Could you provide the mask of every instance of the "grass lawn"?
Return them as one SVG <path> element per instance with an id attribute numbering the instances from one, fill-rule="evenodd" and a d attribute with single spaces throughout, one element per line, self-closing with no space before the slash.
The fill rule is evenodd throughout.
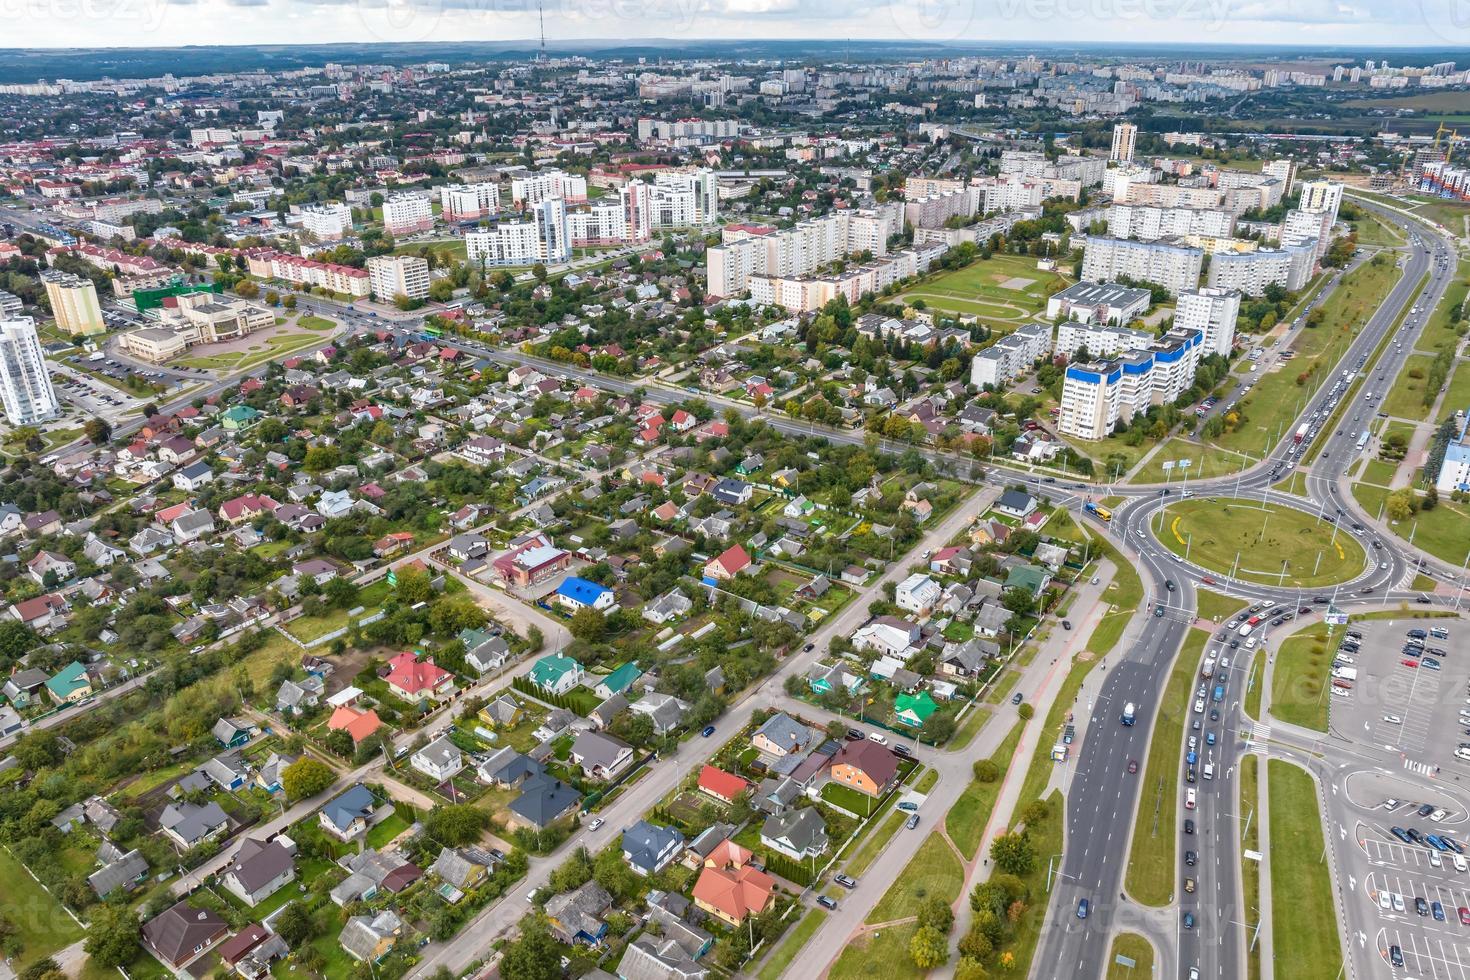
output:
<path id="1" fill-rule="evenodd" d="M 1247 605 L 1245 600 L 1222 595 L 1207 589 L 1202 588 L 1197 590 L 1198 613 L 1200 617 L 1220 622 L 1232 616 Z"/>
<path id="2" fill-rule="evenodd" d="M 204 353 L 208 348 L 201 348 L 199 353 L 194 356 L 179 359 L 176 364 L 180 366 L 230 372 L 248 369 L 320 342 L 322 338 L 315 327 L 306 331 L 277 333 L 267 338 L 254 338 L 246 350 L 226 352 L 215 354 Z"/>
<path id="3" fill-rule="evenodd" d="M 1361 546 L 1348 534 L 1334 534 L 1335 527 L 1293 507 L 1223 499 L 1190 499 L 1169 504 L 1162 519 L 1163 532 L 1159 537 L 1167 548 L 1210 570 L 1229 575 L 1234 568 L 1237 579 L 1271 585 L 1281 581 L 1282 562 L 1286 563 L 1284 582 L 1299 587 L 1316 587 L 1347 581 L 1363 571 L 1367 559 Z"/>
<path id="4" fill-rule="evenodd" d="M 1015 320 L 1017 314 L 1033 314 L 1041 311 L 1050 295 L 1065 286 L 1067 282 L 1061 275 L 1038 270 L 1034 258 L 998 254 L 987 260 L 979 260 L 964 268 L 940 273 L 913 286 L 906 295 L 922 296 L 928 306 L 960 312 Z"/>
<path id="5" fill-rule="evenodd" d="M 1285 493 L 1297 496 L 1306 496 L 1306 477 L 1304 472 L 1300 470 L 1293 470 L 1291 474 L 1284 480 L 1276 484 L 1273 488 Z"/>
<path id="6" fill-rule="evenodd" d="M 1256 458 L 1177 437 L 1165 442 L 1152 458 L 1131 477 L 1129 483 L 1163 483 L 1168 479 L 1178 482 L 1181 473 L 1176 469 L 1166 476 L 1162 467 L 1165 461 L 1189 460 L 1188 479 L 1207 479 L 1232 475 L 1254 464 Z"/>
<path id="7" fill-rule="evenodd" d="M 868 817 L 878 805 L 879 801 L 850 787 L 837 783 L 828 782 L 821 788 L 821 795 L 824 800 L 861 817 Z"/>
<path id="8" fill-rule="evenodd" d="M 1348 222 L 1357 233 L 1359 243 L 1365 245 L 1395 246 L 1404 244 L 1403 236 L 1396 227 L 1384 223 L 1374 214 L 1364 209 L 1359 209 L 1363 216 L 1360 220 Z"/>
<path id="9" fill-rule="evenodd" d="M 1022 879 L 1029 892 L 1028 906 L 1016 928 L 1009 950 L 1015 957 L 1014 971 L 1008 974 L 1019 978 L 1028 976 L 1044 922 L 1048 904 L 1046 891 L 1048 863 L 1051 856 L 1061 854 L 1063 850 L 1063 825 L 1065 802 L 1061 792 L 1053 792 L 1047 800 L 1049 813 L 1047 819 L 1027 829 L 1037 858 L 1033 872 Z M 1024 797 L 1020 801 L 1023 805 L 1031 801 Z M 1008 948 L 1002 945 L 1002 952 Z"/>
<path id="10" fill-rule="evenodd" d="M 1319 623 L 1298 631 L 1282 641 L 1275 659 L 1269 712 L 1280 720 L 1320 731 L 1327 731 L 1329 700 L 1328 687 L 1332 653 L 1329 649 L 1326 625 Z"/>
<path id="11" fill-rule="evenodd" d="M 987 704 L 999 704 L 1009 698 L 1011 691 L 1018 682 L 1021 675 L 1019 671 L 1008 670 L 998 678 L 984 699 Z"/>
<path id="12" fill-rule="evenodd" d="M 967 747 L 973 739 L 984 727 L 993 713 L 988 707 L 978 706 L 970 709 L 961 722 L 950 742 L 949 749 L 958 750 Z M 994 703 L 988 694 L 985 702 Z M 990 694 L 994 694 L 994 687 Z M 1011 680 L 1012 685 L 1016 682 Z"/>
<path id="13" fill-rule="evenodd" d="M 1240 427 L 1213 440 L 1221 448 L 1260 457 L 1273 436 L 1285 435 L 1300 406 L 1322 382 L 1334 376 L 1332 368 L 1374 310 L 1379 306 L 1403 273 L 1390 259 L 1380 264 L 1366 263 L 1346 276 L 1322 305 L 1326 317 L 1319 327 L 1302 330 L 1292 345 L 1297 357 L 1280 369 L 1268 372 L 1257 380 L 1251 393 L 1239 402 L 1246 415 Z M 1308 381 L 1298 386 L 1297 377 L 1305 373 Z"/>
<path id="14" fill-rule="evenodd" d="M 1014 760 L 1015 751 L 1025 725 L 1018 721 L 991 758 L 1001 774 L 995 782 L 985 784 L 973 779 L 945 816 L 945 828 L 950 838 L 966 857 L 972 860 L 980 845 L 984 830 L 989 821 L 1006 773 Z"/>
<path id="15" fill-rule="evenodd" d="M 1252 658 L 1250 672 L 1247 681 L 1248 688 L 1245 699 L 1245 711 L 1253 720 L 1261 721 L 1261 704 L 1266 656 L 1266 652 L 1263 648 L 1256 651 Z"/>
<path id="16" fill-rule="evenodd" d="M 32 878 L 22 864 L 5 849 L 0 849 L 0 876 L 8 882 L 4 904 L 5 917 L 14 927 L 22 949 L 11 965 L 18 969 L 50 956 L 83 937 L 83 930 L 54 897 Z"/>
<path id="17" fill-rule="evenodd" d="M 285 627 L 291 634 L 306 643 L 347 626 L 350 620 L 348 609 L 334 608 L 319 616 L 303 617 L 293 620 Z M 363 612 L 358 615 L 359 619 L 373 613 L 388 597 L 392 590 L 385 579 L 380 579 L 360 589 L 357 600 L 352 604 L 352 608 L 363 607 Z"/>
<path id="18" fill-rule="evenodd" d="M 809 910 L 794 927 L 788 930 L 783 940 L 761 968 L 757 975 L 758 980 L 777 980 L 824 922 L 828 916 L 827 910 L 819 908 Z"/>
<path id="19" fill-rule="evenodd" d="M 330 331 L 336 326 L 335 322 L 319 316 L 308 314 L 303 314 L 296 320 L 296 325 L 302 329 L 316 331 Z"/>
<path id="20" fill-rule="evenodd" d="M 408 830 L 412 823 L 412 816 L 406 816 L 403 811 L 410 808 L 405 804 L 399 803 L 395 805 L 393 814 L 369 830 L 366 836 L 366 845 L 379 850 L 402 833 Z"/>
<path id="21" fill-rule="evenodd" d="M 926 974 L 914 965 L 908 947 L 917 928 L 916 922 L 908 923 L 867 934 L 846 946 L 828 974 L 830 980 L 870 980 L 876 976 L 885 980 L 918 980 Z"/>
<path id="22" fill-rule="evenodd" d="M 922 899 L 935 895 L 950 903 L 958 898 L 963 885 L 963 868 L 951 847 L 937 831 L 931 831 L 899 877 L 888 889 L 866 919 L 869 924 L 884 922 L 915 915 Z"/>
<path id="23" fill-rule="evenodd" d="M 893 835 L 901 826 L 908 816 L 904 812 L 895 810 L 884 817 L 875 829 L 870 829 L 846 861 L 844 871 L 854 878 L 860 877 L 885 848 Z"/>
<path id="24" fill-rule="evenodd" d="M 1134 828 L 1125 884 L 1131 897 L 1143 905 L 1165 906 L 1175 894 L 1176 803 L 1178 792 L 1180 757 L 1191 689 L 1201 654 L 1208 636 L 1203 630 L 1190 629 L 1164 690 L 1142 777 L 1142 793 Z"/>
<path id="25" fill-rule="evenodd" d="M 1368 459 L 1364 464 L 1361 476 L 1362 482 L 1374 484 L 1385 487 L 1391 486 L 1392 480 L 1397 470 L 1397 464 L 1379 459 Z"/>
<path id="26" fill-rule="evenodd" d="M 1427 417 L 1430 406 L 1424 404 L 1424 393 L 1430 366 L 1435 358 L 1428 354 L 1415 353 L 1406 358 L 1405 365 L 1387 393 L 1382 408 L 1389 416 L 1402 419 L 1421 420 Z"/>
<path id="27" fill-rule="evenodd" d="M 1246 850 L 1259 850 L 1259 821 L 1253 819 L 1247 828 L 1240 849 L 1242 856 L 1243 908 L 1257 911 L 1260 907 L 1260 862 L 1243 857 Z M 1242 757 L 1240 767 L 1240 799 L 1237 813 L 1253 813 L 1258 803 L 1258 776 L 1259 758 L 1251 753 Z M 1248 943 L 1247 956 L 1247 980 L 1259 980 L 1261 975 L 1260 948 L 1250 951 Z"/>
<path id="28" fill-rule="evenodd" d="M 1454 368 L 1443 405 L 1448 410 L 1458 407 L 1470 406 L 1470 360 L 1459 360 Z"/>
<path id="29" fill-rule="evenodd" d="M 1272 865 L 1272 931 L 1276 937 L 1292 937 L 1290 942 L 1274 942 L 1273 975 L 1301 980 L 1330 980 L 1340 975 L 1343 960 L 1328 866 L 1322 860 L 1324 845 L 1321 816 L 1315 785 L 1308 772 L 1290 763 L 1274 759 L 1267 761 L 1270 816 L 1269 859 Z"/>
<path id="30" fill-rule="evenodd" d="M 1139 980 L 1153 976 L 1154 951 L 1151 942 L 1136 933 L 1121 933 L 1115 937 L 1111 948 L 1108 965 L 1107 980 Z M 1132 968 L 1119 965 L 1115 957 L 1120 955 L 1132 959 L 1135 964 Z"/>
<path id="31" fill-rule="evenodd" d="M 1412 533 L 1414 545 L 1452 565 L 1458 566 L 1465 561 L 1467 545 L 1470 540 L 1470 505 L 1454 502 L 1446 496 L 1441 496 L 1439 505 L 1428 511 L 1419 510 L 1411 519 L 1390 525 L 1390 529 L 1406 542 Z M 1388 494 L 1388 489 L 1364 483 L 1354 483 L 1351 489 L 1356 500 L 1370 515 L 1377 516 Z"/>

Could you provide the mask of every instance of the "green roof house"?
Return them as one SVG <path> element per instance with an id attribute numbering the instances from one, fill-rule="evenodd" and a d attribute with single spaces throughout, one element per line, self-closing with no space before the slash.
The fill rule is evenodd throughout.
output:
<path id="1" fill-rule="evenodd" d="M 93 691 L 91 681 L 84 668 L 78 661 L 74 661 L 44 683 L 53 700 L 60 704 L 74 703 L 90 695 Z"/>
<path id="2" fill-rule="evenodd" d="M 921 691 L 915 695 L 901 693 L 895 698 L 894 707 L 895 715 L 900 722 L 911 727 L 922 727 L 938 708 L 927 691 Z"/>
<path id="3" fill-rule="evenodd" d="M 559 652 L 543 657 L 534 664 L 529 674 L 530 681 L 542 690 L 552 694 L 564 694 L 581 683 L 584 676 L 582 666 L 575 660 Z"/>
<path id="4" fill-rule="evenodd" d="M 228 430 L 238 430 L 246 428 L 252 424 L 258 419 L 260 412 L 249 405 L 238 404 L 232 406 L 221 414 L 221 425 Z"/>
<path id="5" fill-rule="evenodd" d="M 622 665 L 608 675 L 594 688 L 594 692 L 599 698 L 606 699 L 616 695 L 625 693 L 643 673 L 633 661 Z"/>
<path id="6" fill-rule="evenodd" d="M 1005 585 L 1006 589 L 1015 588 L 1024 589 L 1034 597 L 1039 597 L 1051 580 L 1050 574 L 1046 569 L 1032 565 L 1019 565 L 1010 569 Z"/>

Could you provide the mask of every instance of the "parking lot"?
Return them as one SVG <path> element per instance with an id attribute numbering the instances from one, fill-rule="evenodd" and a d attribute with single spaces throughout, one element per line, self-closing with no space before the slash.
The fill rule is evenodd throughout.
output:
<path id="1" fill-rule="evenodd" d="M 1470 743 L 1470 662 L 1462 648 L 1470 629 L 1456 619 L 1405 619 L 1357 621 L 1334 633 L 1334 644 L 1347 639 L 1350 632 L 1361 636 L 1356 651 L 1347 652 L 1340 665 L 1357 673 L 1346 689 L 1338 678 L 1337 691 L 1346 691 L 1331 698 L 1330 727 L 1336 733 L 1372 746 L 1400 753 L 1405 767 L 1420 773 L 1470 776 L 1470 762 L 1455 759 L 1455 751 L 1462 742 Z M 1409 630 L 1446 630 L 1448 637 L 1424 636 L 1422 649 L 1405 652 Z"/>

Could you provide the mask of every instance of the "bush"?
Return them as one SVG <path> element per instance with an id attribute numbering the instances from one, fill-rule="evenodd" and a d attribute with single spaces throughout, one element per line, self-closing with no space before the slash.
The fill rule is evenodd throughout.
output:
<path id="1" fill-rule="evenodd" d="M 1018 715 L 1023 721 L 1030 720 L 1034 715 L 1035 710 L 1033 705 L 1027 702 L 1023 702 L 1018 709 Z"/>
<path id="2" fill-rule="evenodd" d="M 982 759 L 976 761 L 973 766 L 973 773 L 976 780 L 983 783 L 994 783 L 1000 778 L 1000 768 L 992 759 Z"/>

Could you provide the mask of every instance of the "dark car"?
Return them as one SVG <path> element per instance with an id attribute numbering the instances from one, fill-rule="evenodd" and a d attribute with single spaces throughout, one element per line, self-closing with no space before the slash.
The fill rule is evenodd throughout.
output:
<path id="1" fill-rule="evenodd" d="M 1433 813 L 1435 809 L 1435 805 L 1428 803 L 1423 803 L 1416 810 L 1417 814 L 1422 817 L 1426 817 Z"/>
<path id="2" fill-rule="evenodd" d="M 1165 585 L 1166 591 L 1173 593 L 1176 589 L 1175 583 L 1171 580 L 1166 580 Z"/>
<path id="3" fill-rule="evenodd" d="M 833 899 L 825 895 L 820 895 L 817 899 L 818 904 L 830 910 L 835 910 L 838 906 L 837 902 Z"/>
<path id="4" fill-rule="evenodd" d="M 1130 760 L 1127 767 L 1128 774 L 1137 774 L 1139 767 L 1137 760 Z"/>
<path id="5" fill-rule="evenodd" d="M 912 753 L 908 746 L 902 743 L 893 744 L 891 751 L 899 756 L 910 757 Z"/>
<path id="6" fill-rule="evenodd" d="M 1192 913 L 1186 911 L 1183 916 L 1183 928 L 1187 930 L 1192 930 L 1195 924 L 1195 920 Z"/>
<path id="7" fill-rule="evenodd" d="M 1401 950 L 1398 945 L 1391 945 L 1389 948 L 1389 956 L 1392 966 L 1400 968 L 1404 967 L 1405 961 Z"/>
<path id="8" fill-rule="evenodd" d="M 1023 696 L 1020 692 L 1016 692 L 1011 699 L 1011 703 L 1014 705 L 1018 705 L 1023 701 Z"/>
<path id="9" fill-rule="evenodd" d="M 838 884 L 850 889 L 855 888 L 857 883 L 853 878 L 845 874 L 836 874 L 833 880 Z"/>
<path id="10" fill-rule="evenodd" d="M 1072 625 L 1069 620 L 1063 619 L 1062 623 L 1063 629 L 1069 631 L 1072 629 Z"/>
<path id="11" fill-rule="evenodd" d="M 1191 850 L 1187 850 L 1185 853 L 1184 858 L 1186 866 L 1194 867 L 1197 861 L 1197 856 L 1195 852 Z"/>
<path id="12" fill-rule="evenodd" d="M 1425 837 L 1421 832 L 1414 828 L 1408 828 L 1406 832 L 1410 839 L 1416 844 L 1425 844 Z"/>
<path id="13" fill-rule="evenodd" d="M 865 733 L 860 730 L 854 729 L 848 729 L 846 733 L 846 739 L 849 741 L 859 741 L 867 739 Z"/>
<path id="14" fill-rule="evenodd" d="M 1414 900 L 1414 905 L 1416 913 L 1421 916 L 1429 916 L 1429 907 L 1427 901 L 1422 897 L 1416 896 Z"/>
<path id="15" fill-rule="evenodd" d="M 1395 826 L 1390 828 L 1390 832 L 1401 841 L 1407 844 L 1412 844 L 1413 842 L 1403 828 Z"/>
<path id="16" fill-rule="evenodd" d="M 1193 819 L 1186 818 L 1183 823 L 1184 834 L 1193 835 L 1195 832 L 1195 827 Z"/>
<path id="17" fill-rule="evenodd" d="M 1084 898 L 1079 900 L 1076 913 L 1078 919 L 1084 920 L 1088 917 L 1090 906 L 1088 900 Z"/>

